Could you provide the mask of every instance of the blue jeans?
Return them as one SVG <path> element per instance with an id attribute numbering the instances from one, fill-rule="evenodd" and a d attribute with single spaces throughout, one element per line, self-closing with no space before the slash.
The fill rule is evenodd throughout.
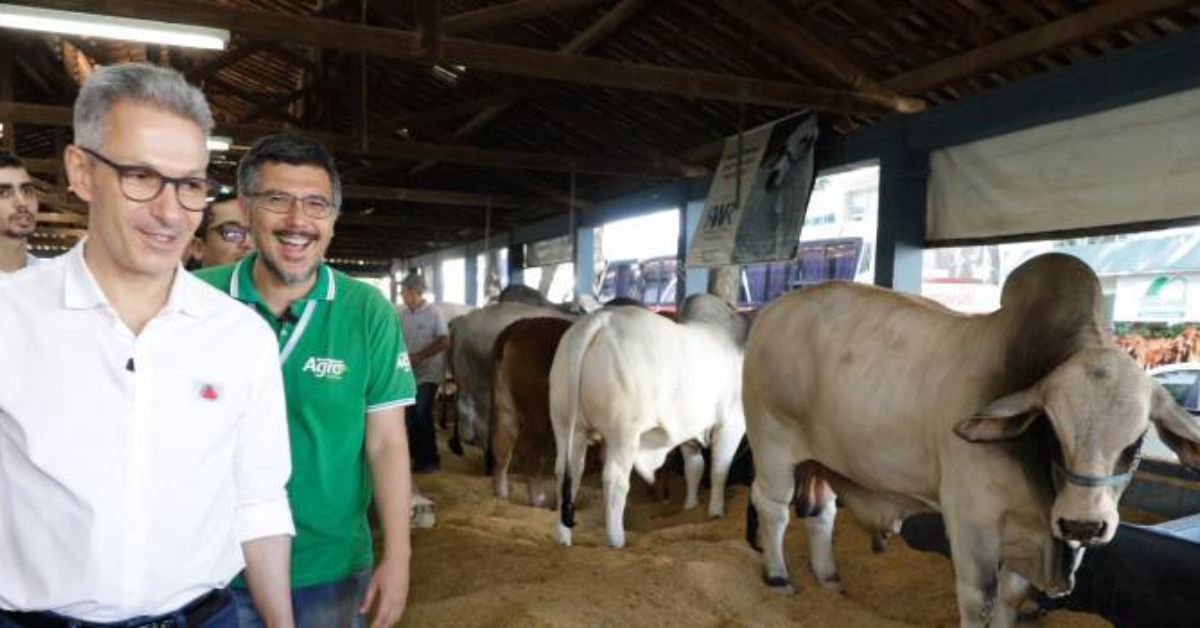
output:
<path id="1" fill-rule="evenodd" d="M 370 581 L 371 570 L 367 569 L 337 581 L 293 588 L 291 592 L 293 609 L 297 628 L 364 628 L 366 617 L 358 612 Z M 238 621 L 240 628 L 263 628 L 264 624 L 247 589 L 233 589 Z"/>
<path id="2" fill-rule="evenodd" d="M 45 620 L 54 622 L 63 621 L 64 625 L 76 627 L 93 627 L 102 626 L 106 628 L 119 628 L 125 626 L 134 626 L 146 623 L 152 620 L 165 621 L 172 621 L 174 626 L 184 627 L 188 625 L 182 612 L 169 613 L 152 618 L 148 617 L 135 618 L 125 621 L 109 623 L 97 623 L 80 621 L 51 612 L 37 613 Z M 227 603 L 194 628 L 239 628 L 239 613 L 234 603 Z M 10 618 L 0 613 L 0 628 L 22 628 L 27 625 L 18 618 Z"/>

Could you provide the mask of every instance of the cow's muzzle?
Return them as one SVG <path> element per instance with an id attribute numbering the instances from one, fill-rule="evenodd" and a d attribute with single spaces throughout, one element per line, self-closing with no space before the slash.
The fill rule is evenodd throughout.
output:
<path id="1" fill-rule="evenodd" d="M 1063 539 L 1069 541 L 1074 541 L 1084 545 L 1093 545 L 1101 542 L 1107 531 L 1107 522 L 1100 520 L 1071 520 L 1059 518 L 1057 522 Z"/>

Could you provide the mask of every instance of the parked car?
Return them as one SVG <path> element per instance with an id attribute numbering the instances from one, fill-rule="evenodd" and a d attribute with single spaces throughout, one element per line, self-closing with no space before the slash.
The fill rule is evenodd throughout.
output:
<path id="1" fill-rule="evenodd" d="M 1162 366 L 1150 369 L 1148 374 L 1159 382 L 1166 389 L 1179 405 L 1194 415 L 1200 415 L 1200 362 L 1187 362 Z M 1143 448 L 1143 455 L 1177 462 L 1177 456 L 1161 442 L 1153 428 L 1148 435 Z"/>

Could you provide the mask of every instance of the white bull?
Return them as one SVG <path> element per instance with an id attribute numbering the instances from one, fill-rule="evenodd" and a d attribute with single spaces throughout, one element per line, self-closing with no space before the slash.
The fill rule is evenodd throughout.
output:
<path id="1" fill-rule="evenodd" d="M 926 300 L 861 285 L 829 284 L 786 295 L 760 313 L 747 345 L 743 388 L 747 430 L 756 465 L 749 536 L 762 541 L 767 583 L 790 590 L 782 546 L 798 466 L 829 470 L 823 475 L 868 528 L 897 530 L 899 519 L 918 511 L 939 510 L 945 519 L 955 570 L 961 625 L 1010 625 L 1031 584 L 1053 595 L 1068 593 L 1084 546 L 1108 542 L 1117 531 L 1117 503 L 1135 467 L 1142 438 L 1151 423 L 1188 466 L 1200 466 L 1200 426 L 1113 344 L 1102 313 L 1102 294 L 1094 273 L 1076 258 L 1054 254 L 1037 257 L 1015 270 L 1003 289 L 1001 310 L 985 316 L 963 316 Z M 816 490 L 801 499 L 814 574 L 824 585 L 840 588 L 831 542 L 836 505 Z M 755 537 L 756 518 L 762 519 L 761 535 Z"/>
<path id="2" fill-rule="evenodd" d="M 632 469 L 650 484 L 671 449 L 683 444 L 688 491 L 685 507 L 695 506 L 704 462 L 697 444 L 712 447 L 710 516 L 721 516 L 724 511 L 724 487 L 730 464 L 745 430 L 740 400 L 742 348 L 747 322 L 731 308 L 712 295 L 695 295 L 686 302 L 680 324 L 638 308 L 613 308 L 589 315 L 572 326 L 559 344 L 550 374 L 550 412 L 557 450 L 556 469 L 560 490 L 561 521 L 557 524 L 557 538 L 561 543 L 570 545 L 574 500 L 582 474 L 589 435 L 606 443 L 603 476 L 608 543 L 617 548 L 625 544 L 623 516 Z"/>

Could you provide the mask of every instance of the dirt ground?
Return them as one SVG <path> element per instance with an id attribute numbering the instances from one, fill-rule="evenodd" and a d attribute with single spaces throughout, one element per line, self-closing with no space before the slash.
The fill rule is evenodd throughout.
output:
<path id="1" fill-rule="evenodd" d="M 627 547 L 617 550 L 604 545 L 603 514 L 598 478 L 591 474 L 582 486 L 574 547 L 558 547 L 552 538 L 556 513 L 527 506 L 524 483 L 515 481 L 511 503 L 493 498 L 490 479 L 480 474 L 479 450 L 469 449 L 464 459 L 443 451 L 443 471 L 415 478 L 421 491 L 436 502 L 437 527 L 414 530 L 410 603 L 401 626 L 428 627 L 686 626 L 723 628 L 784 625 L 853 627 L 958 625 L 951 562 L 943 556 L 911 550 L 897 537 L 884 554 L 872 554 L 866 533 L 846 518 L 840 518 L 835 541 L 846 596 L 817 586 L 808 569 L 802 527 L 792 520 L 786 544 L 796 595 L 790 598 L 773 592 L 761 582 L 761 558 L 743 541 L 748 488 L 740 485 L 731 489 L 725 518 L 712 520 L 706 516 L 707 488 L 701 491 L 701 507 L 682 513 L 682 480 L 672 478 L 669 502 L 655 502 L 635 479 L 626 513 Z M 1110 626 L 1100 617 L 1058 610 L 1032 625 L 1056 628 Z"/>

